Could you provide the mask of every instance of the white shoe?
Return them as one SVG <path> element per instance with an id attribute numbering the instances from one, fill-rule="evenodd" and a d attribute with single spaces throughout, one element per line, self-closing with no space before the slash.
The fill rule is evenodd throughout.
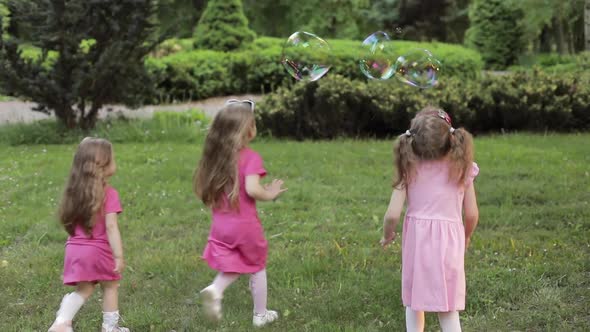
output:
<path id="1" fill-rule="evenodd" d="M 272 310 L 267 310 L 265 314 L 261 315 L 257 314 L 254 314 L 253 319 L 253 325 L 256 327 L 261 327 L 266 325 L 278 319 L 279 316 L 277 312 Z"/>
<path id="2" fill-rule="evenodd" d="M 221 303 L 222 297 L 217 291 L 212 284 L 202 290 L 200 294 L 203 300 L 204 311 L 207 318 L 211 320 L 216 322 L 222 320 L 222 307 Z"/>
<path id="3" fill-rule="evenodd" d="M 117 325 L 109 329 L 103 325 L 102 330 L 102 332 L 130 332 L 130 330 L 129 329 L 125 327 L 121 327 Z"/>
<path id="4" fill-rule="evenodd" d="M 67 321 L 65 322 L 60 323 L 54 322 L 52 325 L 48 330 L 48 332 L 73 332 L 72 323 L 71 321 Z"/>

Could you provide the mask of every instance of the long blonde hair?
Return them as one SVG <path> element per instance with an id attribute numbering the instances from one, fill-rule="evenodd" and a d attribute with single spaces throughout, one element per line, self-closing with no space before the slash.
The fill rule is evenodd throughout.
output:
<path id="1" fill-rule="evenodd" d="M 197 197 L 206 205 L 212 208 L 219 207 L 222 201 L 223 195 L 227 193 L 232 210 L 238 208 L 239 200 L 238 161 L 239 152 L 248 142 L 255 123 L 254 114 L 249 103 L 234 103 L 225 106 L 215 117 L 206 138 L 201 158 L 193 176 L 193 189 Z"/>
<path id="2" fill-rule="evenodd" d="M 68 180 L 63 195 L 59 210 L 59 219 L 68 233 L 73 236 L 77 225 L 82 226 L 86 234 L 90 234 L 95 223 L 95 217 L 102 210 L 105 197 L 105 188 L 106 182 L 105 175 L 105 171 L 112 161 L 112 146 L 110 142 L 104 139 L 86 137 L 79 145 L 75 154 Z"/>
<path id="3" fill-rule="evenodd" d="M 402 134 L 397 141 L 394 148 L 395 165 L 397 169 L 397 176 L 392 186 L 399 188 L 406 187 L 412 180 L 418 162 L 425 160 L 437 160 L 449 156 L 450 168 L 449 176 L 450 180 L 460 183 L 465 181 L 473 161 L 473 141 L 472 136 L 465 128 L 452 129 L 448 115 L 440 109 L 432 107 L 427 107 L 417 114 L 411 122 L 411 127 L 406 134 Z"/>

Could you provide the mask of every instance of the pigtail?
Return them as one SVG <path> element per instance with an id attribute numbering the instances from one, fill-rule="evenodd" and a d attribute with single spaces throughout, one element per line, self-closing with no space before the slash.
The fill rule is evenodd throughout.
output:
<path id="1" fill-rule="evenodd" d="M 450 148 L 449 155 L 451 163 L 451 168 L 450 177 L 460 183 L 464 183 L 467 178 L 473 162 L 473 139 L 471 134 L 463 128 L 457 128 L 449 135 L 450 143 Z"/>
<path id="2" fill-rule="evenodd" d="M 397 176 L 393 183 L 393 187 L 397 189 L 404 189 L 411 180 L 416 161 L 416 156 L 412 147 L 415 135 L 408 131 L 400 136 L 394 148 L 394 154 L 395 164 L 397 171 Z"/>

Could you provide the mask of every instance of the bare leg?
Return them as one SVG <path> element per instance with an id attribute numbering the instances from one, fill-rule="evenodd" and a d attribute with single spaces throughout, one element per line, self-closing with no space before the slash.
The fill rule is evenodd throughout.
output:
<path id="1" fill-rule="evenodd" d="M 100 283 L 103 293 L 103 315 L 102 332 L 128 332 L 129 329 L 119 326 L 118 323 L 120 317 L 118 307 L 118 295 L 119 281 L 104 281 Z"/>

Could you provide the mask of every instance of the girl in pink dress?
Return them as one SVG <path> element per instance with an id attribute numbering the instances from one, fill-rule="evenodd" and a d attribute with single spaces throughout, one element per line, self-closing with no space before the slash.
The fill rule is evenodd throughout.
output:
<path id="1" fill-rule="evenodd" d="M 92 294 L 98 282 L 101 286 L 103 293 L 103 315 L 102 332 L 130 332 L 127 328 L 119 327 L 118 288 L 124 266 L 122 243 L 117 221 L 117 216 L 122 210 L 117 191 L 108 185 L 107 181 L 117 170 L 112 145 L 107 140 L 96 138 L 85 138 L 80 144 L 75 154 L 69 177 L 63 196 L 59 212 L 59 218 L 69 236 L 65 246 L 63 282 L 66 285 L 76 286 L 76 290 L 64 296 L 55 320 L 48 332 L 73 332 L 72 321 L 75 315 L 84 303 Z"/>
<path id="2" fill-rule="evenodd" d="M 212 223 L 203 258 L 218 274 L 210 285 L 201 291 L 206 315 L 212 320 L 219 321 L 222 316 L 221 302 L 224 290 L 243 274 L 250 274 L 250 284 L 254 305 L 253 324 L 258 327 L 278 319 L 277 311 L 267 310 L 267 281 L 266 274 L 267 244 L 261 223 L 256 210 L 256 200 L 265 201 L 274 200 L 286 190 L 282 188 L 282 180 L 273 180 L 270 184 L 263 186 L 259 183 L 261 177 L 266 175 L 262 160 L 259 154 L 247 146 L 256 135 L 256 129 L 254 113 L 254 102 L 247 100 L 229 100 L 226 105 L 215 117 L 207 135 L 202 155 L 194 176 L 194 190 L 198 198 L 212 210 Z"/>
<path id="3" fill-rule="evenodd" d="M 454 129 L 447 113 L 439 109 L 427 108 L 417 114 L 411 123 L 411 128 L 399 137 L 394 153 L 396 162 L 397 174 L 390 203 L 384 218 L 384 233 L 380 244 L 385 247 L 395 239 L 395 230 L 407 199 L 407 207 L 402 236 L 402 298 L 406 311 L 406 321 L 407 331 L 424 331 L 424 312 L 437 312 L 442 332 L 461 331 L 458 311 L 464 310 L 466 290 L 464 267 L 464 254 L 478 221 L 478 209 L 473 181 L 479 170 L 473 159 L 473 143 L 471 134 L 462 128 Z"/>

